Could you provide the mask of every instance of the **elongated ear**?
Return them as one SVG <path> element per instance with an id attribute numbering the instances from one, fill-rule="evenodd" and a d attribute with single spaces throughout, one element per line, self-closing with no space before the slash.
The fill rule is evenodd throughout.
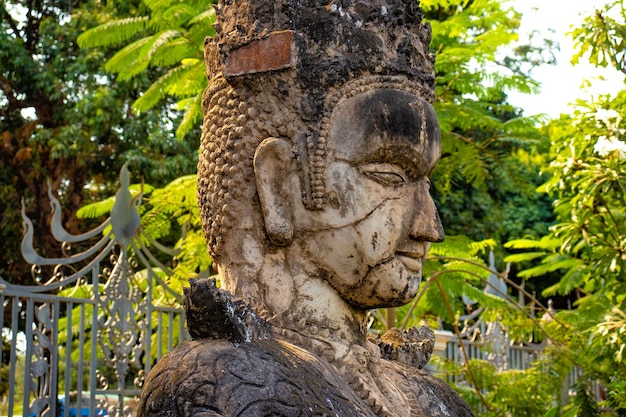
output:
<path id="1" fill-rule="evenodd" d="M 257 188 L 266 230 L 271 242 L 278 246 L 286 246 L 290 244 L 293 238 L 294 229 L 293 220 L 293 212 L 290 201 L 290 195 L 298 190 L 288 189 L 289 185 L 286 180 L 297 167 L 292 152 L 291 147 L 285 140 L 277 138 L 267 138 L 257 147 L 254 157 L 254 169 Z"/>

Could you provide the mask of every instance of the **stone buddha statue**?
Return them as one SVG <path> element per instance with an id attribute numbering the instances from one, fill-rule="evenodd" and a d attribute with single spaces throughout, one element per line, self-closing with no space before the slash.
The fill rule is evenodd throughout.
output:
<path id="1" fill-rule="evenodd" d="M 156 364 L 143 387 L 138 416 L 472 416 L 470 408 L 447 384 L 422 370 L 432 352 L 435 338 L 428 329 L 393 330 L 382 336 L 368 336 L 367 321 L 370 309 L 405 305 L 418 293 L 423 263 L 431 242 L 444 240 L 443 228 L 429 190 L 429 176 L 440 158 L 440 132 L 433 106 L 433 58 L 428 52 L 430 34 L 415 0 L 276 0 L 223 0 L 218 6 L 217 35 L 204 46 L 209 84 L 203 97 L 204 121 L 198 176 L 198 195 L 208 246 L 218 272 L 218 280 L 191 280 L 185 299 L 189 331 L 193 339 L 170 352 Z"/>

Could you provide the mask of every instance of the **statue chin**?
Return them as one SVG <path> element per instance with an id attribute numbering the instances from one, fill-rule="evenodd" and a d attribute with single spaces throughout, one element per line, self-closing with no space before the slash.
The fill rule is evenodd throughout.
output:
<path id="1" fill-rule="evenodd" d="M 335 287 L 344 299 L 353 307 L 359 309 L 370 309 L 402 306 L 410 302 L 418 293 L 422 275 L 421 270 L 415 271 L 408 269 L 404 263 L 396 257 L 391 259 L 372 268 L 364 278 L 357 288 L 352 289 L 348 288 Z"/>

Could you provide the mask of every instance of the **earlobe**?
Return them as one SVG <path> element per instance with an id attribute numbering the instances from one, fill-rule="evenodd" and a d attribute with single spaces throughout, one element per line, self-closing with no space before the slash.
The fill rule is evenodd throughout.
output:
<path id="1" fill-rule="evenodd" d="M 295 161 L 293 157 L 291 147 L 285 140 L 277 138 L 267 138 L 257 147 L 254 157 L 254 166 L 255 178 L 266 230 L 271 242 L 278 246 L 287 246 L 292 242 L 294 230 L 293 219 L 293 212 L 290 201 L 290 196 L 293 191 L 285 189 L 287 182 L 285 181 L 295 168 Z"/>

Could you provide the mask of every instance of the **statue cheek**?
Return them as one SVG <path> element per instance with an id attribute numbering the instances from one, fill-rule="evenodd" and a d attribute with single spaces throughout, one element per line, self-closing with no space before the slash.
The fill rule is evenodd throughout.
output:
<path id="1" fill-rule="evenodd" d="M 404 230 L 402 217 L 407 210 L 395 201 L 388 201 L 377 208 L 368 215 L 366 219 L 358 224 L 357 229 L 361 243 L 362 255 L 365 262 L 373 266 L 394 255 L 399 245 L 403 240 Z"/>
<path id="2" fill-rule="evenodd" d="M 361 238 L 359 233 L 353 225 L 350 226 L 317 232 L 312 234 L 304 241 L 309 259 L 318 264 L 320 268 L 328 273 L 327 278 L 336 289 L 345 288 L 352 288 L 367 271 L 368 266 L 363 257 L 362 251 L 360 247 Z"/>
<path id="3" fill-rule="evenodd" d="M 335 217 L 341 218 L 341 221 L 335 223 L 337 227 L 353 224 L 363 219 L 377 207 L 385 201 L 387 197 L 381 193 L 381 187 L 377 187 L 371 183 L 371 181 L 365 178 L 353 167 L 343 164 L 333 164 L 328 171 L 328 198 L 330 211 L 335 211 Z"/>

